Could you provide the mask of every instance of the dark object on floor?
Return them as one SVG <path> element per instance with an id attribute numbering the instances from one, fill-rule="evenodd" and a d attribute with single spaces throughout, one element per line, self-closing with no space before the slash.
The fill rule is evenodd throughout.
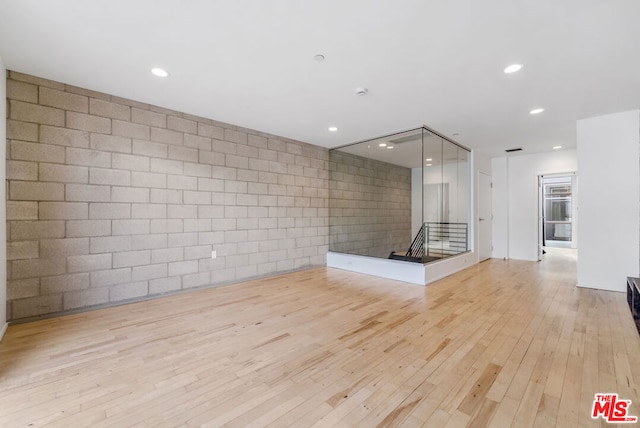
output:
<path id="1" fill-rule="evenodd" d="M 640 278 L 627 277 L 627 302 L 631 311 L 632 316 L 639 334 L 640 334 Z"/>

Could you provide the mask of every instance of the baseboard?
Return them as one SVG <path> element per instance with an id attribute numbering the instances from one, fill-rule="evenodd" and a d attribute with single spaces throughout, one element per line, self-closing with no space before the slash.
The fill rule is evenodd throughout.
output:
<path id="1" fill-rule="evenodd" d="M 0 341 L 2 341 L 4 335 L 7 329 L 8 325 L 5 321 L 4 326 L 3 324 L 1 328 L 0 326 Z"/>

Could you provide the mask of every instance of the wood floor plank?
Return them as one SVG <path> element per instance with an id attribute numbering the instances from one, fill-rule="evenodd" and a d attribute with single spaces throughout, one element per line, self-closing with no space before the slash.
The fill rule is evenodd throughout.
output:
<path id="1" fill-rule="evenodd" d="M 632 401 L 631 414 L 640 413 L 640 341 L 623 294 L 575 288 L 575 255 L 564 249 L 541 263 L 490 260 L 424 287 L 328 268 L 319 268 L 227 286 L 190 292 L 149 301 L 8 327 L 0 351 L 0 426 L 9 428 L 29 426 L 158 427 L 231 426 L 305 427 L 440 426 L 544 427 L 603 426 L 589 416 L 595 392 L 615 392 Z"/>

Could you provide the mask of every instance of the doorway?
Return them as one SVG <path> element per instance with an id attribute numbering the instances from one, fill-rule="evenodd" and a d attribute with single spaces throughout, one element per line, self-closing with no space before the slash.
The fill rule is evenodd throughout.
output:
<path id="1" fill-rule="evenodd" d="M 538 176 L 539 202 L 539 246 L 539 261 L 549 248 L 577 248 L 576 229 L 576 219 L 577 213 L 576 202 L 577 175 L 573 173 L 542 175 Z"/>

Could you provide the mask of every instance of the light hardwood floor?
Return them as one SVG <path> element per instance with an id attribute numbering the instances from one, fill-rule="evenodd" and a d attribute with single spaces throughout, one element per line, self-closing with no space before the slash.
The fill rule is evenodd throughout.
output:
<path id="1" fill-rule="evenodd" d="M 425 287 L 331 269 L 321 268 L 271 278 L 10 327 L 0 346 L 0 427 L 92 427 L 295 426 L 373 427 L 377 426 L 478 427 L 540 427 L 607 426 L 602 420 L 592 421 L 590 414 L 595 392 L 617 392 L 622 398 L 633 400 L 630 414 L 639 415 L 640 341 L 627 307 L 625 294 L 575 288 L 575 262 L 563 254 L 540 263 L 491 260 Z"/>

